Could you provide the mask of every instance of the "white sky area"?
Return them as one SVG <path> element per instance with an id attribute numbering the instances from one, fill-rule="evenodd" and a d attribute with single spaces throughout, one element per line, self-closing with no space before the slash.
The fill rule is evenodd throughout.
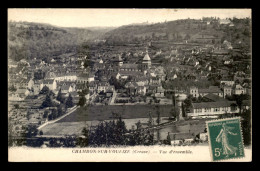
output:
<path id="1" fill-rule="evenodd" d="M 24 21 L 42 23 L 46 23 L 57 26 L 66 27 L 99 27 L 97 26 L 106 27 L 116 27 L 129 24 L 146 22 L 153 23 L 176 20 L 181 19 L 200 19 L 203 17 L 218 17 L 222 19 L 227 18 L 231 18 L 235 17 L 240 18 L 244 18 L 248 17 L 251 18 L 251 9 L 55 9 L 53 8 L 49 9 L 47 8 L 43 9 L 39 8 L 35 9 L 32 8 L 28 9 L 8 9 L 8 21 Z"/>

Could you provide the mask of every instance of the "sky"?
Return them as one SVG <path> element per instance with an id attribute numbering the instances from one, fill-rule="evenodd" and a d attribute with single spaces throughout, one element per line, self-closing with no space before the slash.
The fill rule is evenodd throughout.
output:
<path id="1" fill-rule="evenodd" d="M 116 27 L 129 24 L 136 23 L 141 23 L 146 22 L 153 23 L 176 20 L 179 19 L 200 19 L 203 17 L 218 17 L 222 19 L 225 18 L 234 18 L 232 17 L 243 18 L 247 17 L 251 18 L 251 9 L 55 9 L 53 8 L 49 9 L 47 8 L 43 9 L 39 8 L 35 9 L 32 8 L 28 9 L 8 9 L 8 21 L 22 21 L 42 23 L 47 23 L 55 26 L 68 27 Z"/>

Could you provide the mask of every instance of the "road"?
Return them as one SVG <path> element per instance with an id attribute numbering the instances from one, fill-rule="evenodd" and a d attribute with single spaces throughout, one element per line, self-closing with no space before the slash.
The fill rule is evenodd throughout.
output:
<path id="1" fill-rule="evenodd" d="M 114 105 L 114 102 L 117 95 L 116 91 L 114 91 L 113 94 L 110 104 L 110 105 Z"/>

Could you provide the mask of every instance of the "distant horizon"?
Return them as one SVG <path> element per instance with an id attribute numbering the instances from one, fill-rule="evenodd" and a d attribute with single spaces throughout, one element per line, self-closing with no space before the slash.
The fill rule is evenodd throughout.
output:
<path id="1" fill-rule="evenodd" d="M 152 24 L 172 21 L 184 19 L 201 19 L 204 17 L 216 17 L 221 19 L 230 18 L 251 18 L 251 9 L 51 9 L 45 8 L 47 9 L 38 8 L 40 9 L 8 9 L 8 21 L 21 22 L 28 22 L 37 23 L 48 24 L 59 27 L 72 27 L 79 28 L 102 27 L 117 27 L 134 24 L 140 24 L 148 22 L 148 24 Z"/>

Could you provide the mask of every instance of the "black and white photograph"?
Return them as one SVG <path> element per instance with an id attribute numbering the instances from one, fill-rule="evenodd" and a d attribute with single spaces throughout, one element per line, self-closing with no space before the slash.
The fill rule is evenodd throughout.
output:
<path id="1" fill-rule="evenodd" d="M 109 162 L 134 161 L 155 162 L 211 162 L 221 155 L 221 161 L 227 162 L 231 161 L 246 162 L 252 161 L 252 36 L 252 28 L 251 9 L 188 9 L 110 8 L 79 8 L 8 8 L 8 57 L 8 161 L 13 162 L 48 162 L 57 161 L 88 162 L 92 161 Z M 215 124 L 227 124 L 235 117 L 240 123 L 240 129 L 223 125 L 219 127 Z M 221 128 L 221 132 L 215 133 L 214 128 Z M 212 123 L 210 135 L 207 124 Z M 211 144 L 221 148 L 214 149 Z M 240 142 L 239 146 L 231 143 Z M 209 136 L 221 135 L 216 138 Z M 242 138 L 239 142 L 236 137 Z"/>

